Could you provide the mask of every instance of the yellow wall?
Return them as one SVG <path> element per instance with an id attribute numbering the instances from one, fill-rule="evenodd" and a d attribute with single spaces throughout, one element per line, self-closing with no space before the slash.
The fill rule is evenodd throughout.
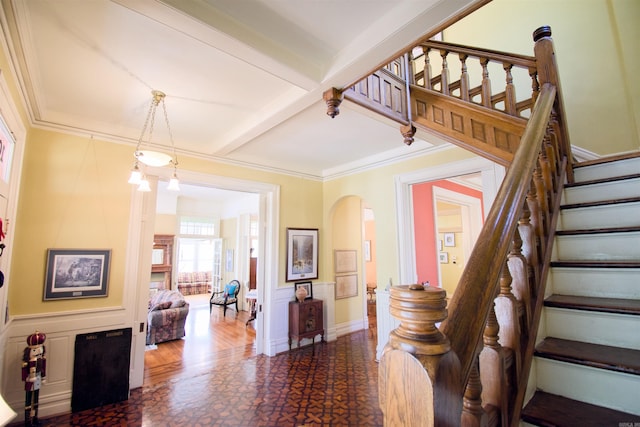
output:
<path id="1" fill-rule="evenodd" d="M 131 163 L 131 146 L 36 129 L 33 129 L 27 139 L 17 217 L 9 292 L 9 315 L 20 315 L 117 306 L 122 306 L 124 272 L 132 186 L 126 183 Z M 112 250 L 108 297 L 70 300 L 42 301 L 46 263 L 47 248 L 103 248 Z M 314 181 L 249 169 L 182 156 L 181 169 L 231 177 L 280 185 L 280 248 L 285 247 L 285 228 L 292 227 L 322 228 L 322 183 Z M 285 286 L 284 269 L 280 269 L 279 286 Z M 281 250 L 279 263 L 285 265 L 285 253 Z M 324 263 L 321 253 L 319 262 Z"/>
<path id="2" fill-rule="evenodd" d="M 635 0 L 494 0 L 444 32 L 444 41 L 533 56 L 533 31 L 543 25 L 550 25 L 555 48 L 572 144 L 600 155 L 612 154 L 640 149 L 640 81 L 635 77 L 640 64 L 640 50 L 637 45 L 640 38 L 640 2 Z M 492 76 L 492 85 L 504 85 L 504 74 Z M 451 70 L 452 79 L 459 74 L 457 70 Z"/>
<path id="3" fill-rule="evenodd" d="M 362 207 L 360 197 L 348 196 L 338 201 L 333 211 L 333 225 L 331 237 L 331 246 L 333 250 L 356 250 L 358 294 L 354 297 L 342 298 L 335 301 L 335 319 L 337 325 L 352 320 L 362 318 L 363 314 L 363 291 L 362 244 L 363 239 L 362 234 Z M 335 281 L 335 259 L 332 257 L 331 267 L 334 274 L 333 280 Z"/>
<path id="4" fill-rule="evenodd" d="M 238 267 L 236 264 L 237 256 L 236 252 L 237 250 L 237 218 L 231 218 L 229 219 L 225 219 L 221 221 L 221 232 L 220 236 L 223 240 L 222 267 L 222 271 L 223 283 L 227 283 L 232 280 L 237 278 L 236 272 Z M 229 250 L 233 251 L 234 260 L 233 261 L 233 270 L 229 271 L 226 270 L 227 254 L 228 249 Z"/>
<path id="5" fill-rule="evenodd" d="M 170 214 L 156 214 L 155 218 L 154 229 L 154 234 L 162 234 L 177 235 L 177 216 Z"/>

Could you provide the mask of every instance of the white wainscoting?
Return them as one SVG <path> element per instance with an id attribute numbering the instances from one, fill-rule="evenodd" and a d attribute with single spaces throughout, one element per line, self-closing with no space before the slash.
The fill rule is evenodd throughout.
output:
<path id="1" fill-rule="evenodd" d="M 19 419 L 24 415 L 24 384 L 21 379 L 21 368 L 23 352 L 27 345 L 26 338 L 37 330 L 45 333 L 47 337 L 45 343 L 47 363 L 46 370 L 46 381 L 40 390 L 39 403 L 39 416 L 44 417 L 71 411 L 71 400 L 73 384 L 73 372 L 76 335 L 80 334 L 132 327 L 127 318 L 126 310 L 120 306 L 101 310 L 54 313 L 36 316 L 17 316 L 13 318 L 9 328 L 9 334 L 4 351 L 4 366 L 3 364 L 5 398 L 9 404 L 18 414 Z M 133 327 L 133 346 L 137 339 L 145 339 L 145 335 Z"/>
<path id="2" fill-rule="evenodd" d="M 399 326 L 400 322 L 391 315 L 389 310 L 390 300 L 390 293 L 387 289 L 383 290 L 378 289 L 376 293 L 376 301 L 377 327 L 378 337 L 376 351 L 376 360 L 380 361 L 384 347 L 388 343 L 390 332 Z"/>
<path id="3" fill-rule="evenodd" d="M 274 292 L 273 305 L 272 309 L 273 317 L 271 324 L 271 338 L 269 342 L 270 350 L 269 355 L 274 355 L 278 353 L 289 351 L 288 318 L 289 302 L 295 300 L 293 284 L 291 286 L 281 287 Z M 331 282 L 313 282 L 313 298 L 322 300 L 325 331 L 324 340 L 328 342 L 336 340 L 338 335 L 336 331 L 335 320 L 335 293 L 334 291 L 335 283 Z M 305 345 L 312 342 L 310 339 L 303 339 L 300 345 Z"/>

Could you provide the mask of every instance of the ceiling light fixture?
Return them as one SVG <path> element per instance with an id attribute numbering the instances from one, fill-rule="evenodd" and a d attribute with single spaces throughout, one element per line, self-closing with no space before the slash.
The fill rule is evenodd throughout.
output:
<path id="1" fill-rule="evenodd" d="M 139 139 L 134 154 L 135 159 L 129 180 L 129 184 L 138 185 L 138 191 L 150 191 L 150 185 L 143 171 L 144 165 L 154 167 L 160 167 L 172 164 L 174 169 L 172 178 L 171 178 L 167 189 L 174 191 L 179 191 L 179 181 L 177 175 L 177 170 L 178 160 L 164 100 L 166 96 L 162 91 L 152 90 L 152 101 Z M 172 148 L 172 155 L 157 151 L 151 150 L 140 150 L 148 128 L 148 134 L 147 143 L 151 142 L 155 121 L 156 111 L 159 104 L 162 104 L 163 113 Z"/>

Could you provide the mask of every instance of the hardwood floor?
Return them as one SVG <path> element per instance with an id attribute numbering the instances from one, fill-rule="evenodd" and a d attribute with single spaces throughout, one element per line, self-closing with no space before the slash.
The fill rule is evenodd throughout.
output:
<path id="1" fill-rule="evenodd" d="M 217 426 L 382 426 L 382 415 L 378 403 L 377 379 L 375 302 L 368 303 L 370 329 L 339 337 L 336 341 L 306 346 L 272 357 L 254 354 L 255 329 L 252 323 L 245 327 L 248 312 L 227 311 L 227 317 L 222 317 L 222 310 L 214 308 L 210 317 L 208 305 L 190 301 L 186 338 L 158 345 L 157 349 L 145 351 L 144 387 L 132 390 L 127 401 L 41 420 L 43 426 L 184 426 L 188 425 Z"/>

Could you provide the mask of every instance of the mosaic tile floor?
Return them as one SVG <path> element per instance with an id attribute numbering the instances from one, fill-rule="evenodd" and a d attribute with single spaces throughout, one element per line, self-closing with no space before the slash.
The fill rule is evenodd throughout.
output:
<path id="1" fill-rule="evenodd" d="M 360 331 L 339 338 L 335 341 L 308 346 L 272 357 L 260 355 L 211 368 L 210 372 L 197 371 L 191 376 L 185 375 L 157 384 L 133 390 L 128 401 L 76 413 L 41 420 L 43 426 L 306 426 L 382 426 L 382 414 L 378 406 L 377 371 L 374 342 L 369 337 L 369 331 Z"/>

